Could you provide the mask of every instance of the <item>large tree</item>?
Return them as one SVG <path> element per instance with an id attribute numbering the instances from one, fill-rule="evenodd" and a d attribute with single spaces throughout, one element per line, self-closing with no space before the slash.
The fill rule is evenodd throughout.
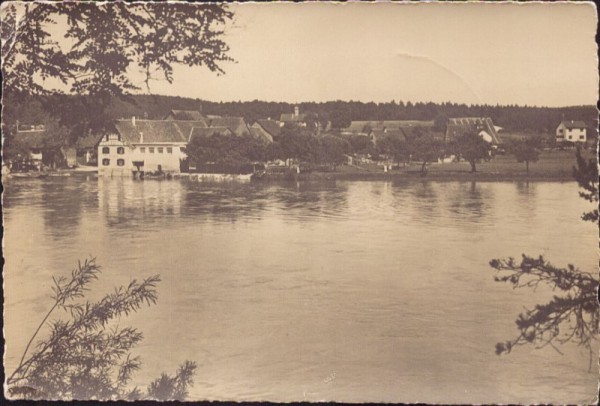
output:
<path id="1" fill-rule="evenodd" d="M 541 138 L 537 137 L 531 137 L 527 139 L 514 142 L 509 148 L 510 152 L 514 155 L 518 162 L 524 162 L 526 165 L 526 172 L 529 173 L 529 164 L 532 162 L 537 162 L 539 158 L 541 151 Z"/>
<path id="2" fill-rule="evenodd" d="M 459 156 L 468 161 L 471 166 L 471 172 L 476 172 L 476 164 L 483 159 L 489 159 L 492 148 L 490 143 L 486 141 L 480 136 L 474 133 L 469 133 L 458 137 L 453 143 L 454 152 Z"/>
<path id="3" fill-rule="evenodd" d="M 443 150 L 442 143 L 434 138 L 432 134 L 428 133 L 421 136 L 416 137 L 410 141 L 411 146 L 412 158 L 421 162 L 421 176 L 425 176 L 427 172 L 426 165 L 431 162 L 436 162 L 439 158 L 443 156 Z"/>
<path id="4" fill-rule="evenodd" d="M 219 74 L 224 73 L 222 63 L 231 59 L 227 54 L 229 49 L 223 38 L 226 27 L 233 15 L 226 5 L 155 2 L 150 3 L 40 2 L 6 4 L 1 10 L 2 68 L 5 103 L 16 103 L 31 95 L 77 95 L 61 99 L 51 98 L 47 108 L 57 105 L 62 120 L 68 122 L 76 115 L 78 124 L 85 123 L 77 131 L 84 134 L 86 128 L 101 129 L 109 118 L 104 114 L 113 97 L 123 97 L 144 87 L 149 91 L 151 81 L 160 79 L 173 82 L 175 65 L 203 66 Z M 18 119 L 4 116 L 4 122 Z"/>

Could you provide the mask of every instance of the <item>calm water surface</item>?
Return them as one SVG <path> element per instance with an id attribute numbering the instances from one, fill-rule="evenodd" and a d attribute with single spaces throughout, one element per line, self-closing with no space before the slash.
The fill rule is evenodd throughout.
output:
<path id="1" fill-rule="evenodd" d="M 597 268 L 597 228 L 578 219 L 589 206 L 578 197 L 576 183 L 435 183 L 345 182 L 262 185 L 213 185 L 175 181 L 135 182 L 127 179 L 59 178 L 52 180 L 11 180 L 4 188 L 6 369 L 12 370 L 41 317 L 49 308 L 51 275 L 67 275 L 77 260 L 93 254 L 105 270 L 91 298 L 136 279 L 160 273 L 159 303 L 121 321 L 139 328 L 146 336 L 135 352 L 144 362 L 133 383 L 144 386 L 162 371 L 171 373 L 185 360 L 195 360 L 200 366 L 190 395 L 193 399 L 270 400 L 276 401 L 313 400 L 466 403 L 590 403 L 596 396 L 597 372 L 588 373 L 589 354 L 575 346 L 562 346 L 563 356 L 550 348 L 538 350 L 520 346 L 507 356 L 495 356 L 495 343 L 516 336 L 515 318 L 524 307 L 549 300 L 551 292 L 519 291 L 493 281 L 494 274 L 487 264 L 491 258 L 542 254 L 558 266 L 574 261 L 580 268 L 594 272 Z"/>

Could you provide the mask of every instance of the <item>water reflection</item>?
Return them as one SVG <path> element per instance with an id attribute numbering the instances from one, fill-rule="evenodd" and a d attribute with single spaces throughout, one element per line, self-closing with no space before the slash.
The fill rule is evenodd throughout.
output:
<path id="1" fill-rule="evenodd" d="M 491 215 L 491 203 L 494 199 L 494 195 L 492 189 L 488 187 L 489 184 L 473 182 L 457 182 L 459 183 L 445 184 L 447 187 L 448 208 L 451 215 L 457 221 L 477 222 L 478 219 L 484 220 L 487 216 Z"/>
<path id="2" fill-rule="evenodd" d="M 4 199 L 7 235 L 6 300 L 7 352 L 5 364 L 17 365 L 22 334 L 48 305 L 47 286 L 39 282 L 68 269 L 75 260 L 92 252 L 105 268 L 100 291 L 160 272 L 162 278 L 159 303 L 126 319 L 144 332 L 144 343 L 137 349 L 145 364 L 136 376 L 142 384 L 154 379 L 157 370 L 173 370 L 186 358 L 200 362 L 203 379 L 190 392 L 191 399 L 297 400 L 305 389 L 308 400 L 330 399 L 358 402 L 371 399 L 463 403 L 529 403 L 535 399 L 554 403 L 581 403 L 596 386 L 596 376 L 587 373 L 588 355 L 568 347 L 564 357 L 549 349 L 544 352 L 522 350 L 508 357 L 496 357 L 493 345 L 515 333 L 514 318 L 526 303 L 544 303 L 540 292 L 515 291 L 494 282 L 488 263 L 491 258 L 513 255 L 547 253 L 552 263 L 563 264 L 576 260 L 580 269 L 595 269 L 597 229 L 579 220 L 579 213 L 590 208 L 577 195 L 577 185 L 552 183 L 360 182 L 215 184 L 180 181 L 134 182 L 128 179 L 53 179 L 9 183 Z M 335 381 L 324 383 L 333 368 L 337 373 Z"/>

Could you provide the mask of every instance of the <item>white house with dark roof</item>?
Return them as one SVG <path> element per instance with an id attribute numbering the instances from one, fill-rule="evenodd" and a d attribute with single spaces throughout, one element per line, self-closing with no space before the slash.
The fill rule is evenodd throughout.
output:
<path id="1" fill-rule="evenodd" d="M 587 138 L 587 127 L 584 121 L 580 121 L 568 120 L 563 120 L 559 125 L 556 130 L 556 143 L 569 142 L 586 142 Z"/>
<path id="2" fill-rule="evenodd" d="M 194 127 L 191 121 L 159 120 L 143 120 L 132 117 L 131 119 L 117 120 L 114 124 L 113 129 L 103 136 L 98 146 L 98 174 L 102 176 L 131 176 L 133 171 L 153 172 L 158 170 L 168 173 L 180 173 L 180 160 L 186 158 L 185 152 L 188 141 Z"/>

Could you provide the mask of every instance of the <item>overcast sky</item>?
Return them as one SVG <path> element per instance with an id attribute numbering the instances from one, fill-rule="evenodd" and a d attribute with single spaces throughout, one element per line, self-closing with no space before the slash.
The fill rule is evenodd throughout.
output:
<path id="1" fill-rule="evenodd" d="M 392 4 L 383 2 L 373 4 L 289 3 L 233 4 L 229 6 L 235 14 L 235 22 L 227 31 L 226 40 L 231 49 L 230 54 L 238 63 L 223 63 L 226 74 L 220 77 L 203 67 L 175 67 L 175 83 L 152 82 L 151 93 L 199 98 L 214 101 L 258 100 L 297 102 L 306 101 L 353 100 L 382 102 L 397 101 L 419 101 L 556 106 L 595 104 L 598 97 L 597 51 L 595 42 L 596 12 L 592 3 L 501 4 L 451 3 Z"/>
<path id="2" fill-rule="evenodd" d="M 194 97 L 215 101 L 259 100 L 297 102 L 302 101 L 352 100 L 369 101 L 421 101 L 560 106 L 596 103 L 598 88 L 597 54 L 595 40 L 596 12 L 592 4 L 335 4 L 239 4 L 230 6 L 236 15 L 235 26 L 228 31 L 227 40 L 237 64 L 225 64 L 226 74 L 220 77 L 202 68 L 177 67 L 174 85 L 156 82 L 151 90 L 156 93 Z"/>

